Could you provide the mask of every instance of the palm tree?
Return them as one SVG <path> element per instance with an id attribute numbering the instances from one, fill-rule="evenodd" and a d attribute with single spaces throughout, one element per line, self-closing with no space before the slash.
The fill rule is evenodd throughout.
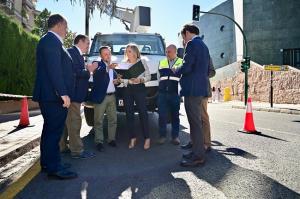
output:
<path id="1" fill-rule="evenodd" d="M 114 14 L 118 0 L 70 0 L 71 4 L 79 2 L 80 3 L 84 3 L 84 4 L 86 8 L 85 27 L 85 34 L 88 35 L 89 35 L 89 24 L 90 14 L 93 14 L 95 10 L 96 10 L 100 11 L 100 15 L 104 14 L 103 13 L 107 14 L 112 18 Z"/>

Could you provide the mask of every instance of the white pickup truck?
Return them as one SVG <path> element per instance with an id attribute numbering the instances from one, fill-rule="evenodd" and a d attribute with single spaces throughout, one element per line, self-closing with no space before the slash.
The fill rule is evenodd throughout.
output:
<path id="1" fill-rule="evenodd" d="M 105 34 L 97 33 L 94 37 L 92 43 L 88 59 L 88 62 L 91 62 L 99 58 L 99 48 L 102 46 L 108 46 L 111 48 L 112 56 L 112 63 L 119 63 L 123 61 L 124 57 L 124 51 L 127 44 L 131 43 L 135 43 L 138 47 L 141 53 L 142 59 L 146 60 L 151 74 L 151 80 L 145 84 L 147 91 L 147 95 L 146 102 L 148 110 L 152 112 L 157 111 L 158 82 L 157 78 L 158 68 L 159 61 L 165 57 L 165 46 L 163 38 L 160 34 L 142 33 L 121 33 Z M 124 112 L 123 91 L 123 85 L 118 86 L 116 91 L 117 109 L 120 112 Z M 84 111 L 86 118 L 89 125 L 92 124 L 91 112 L 94 111 L 90 108 L 86 107 Z"/>

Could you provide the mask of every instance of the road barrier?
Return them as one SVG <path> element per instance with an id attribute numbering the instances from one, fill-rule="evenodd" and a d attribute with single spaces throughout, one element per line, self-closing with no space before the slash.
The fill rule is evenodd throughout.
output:
<path id="1" fill-rule="evenodd" d="M 20 119 L 18 127 L 21 128 L 23 128 L 29 126 L 30 122 L 29 123 L 29 118 L 28 103 L 27 97 L 25 97 L 22 99 L 21 106 Z"/>
<path id="2" fill-rule="evenodd" d="M 252 108 L 252 99 L 249 97 L 247 101 L 246 114 L 245 116 L 244 127 L 242 130 L 238 130 L 238 132 L 246 133 L 251 134 L 261 134 L 261 132 L 256 131 L 254 123 Z"/>

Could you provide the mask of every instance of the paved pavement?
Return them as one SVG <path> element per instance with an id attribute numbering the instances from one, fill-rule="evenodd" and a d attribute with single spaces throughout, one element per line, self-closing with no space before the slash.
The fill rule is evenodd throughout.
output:
<path id="1" fill-rule="evenodd" d="M 106 146 L 106 152 L 97 152 L 93 143 L 93 136 L 88 134 L 90 127 L 84 125 L 82 132 L 86 148 L 96 152 L 97 156 L 93 159 L 83 160 L 73 160 L 67 155 L 63 156 L 64 161 L 72 163 L 73 167 L 79 174 L 79 179 L 67 181 L 49 180 L 45 174 L 39 174 L 15 197 L 24 199 L 35 198 L 98 198 L 221 198 L 300 198 L 300 155 L 299 151 L 300 139 L 300 116 L 280 113 L 258 112 L 254 110 L 254 118 L 257 130 L 262 132 L 261 136 L 244 134 L 237 132 L 243 125 L 245 111 L 240 109 L 232 109 L 231 105 L 227 103 L 210 104 L 209 108 L 212 130 L 213 150 L 207 154 L 207 162 L 204 167 L 190 169 L 182 168 L 178 164 L 181 157 L 181 149 L 169 143 L 162 146 L 152 144 L 152 148 L 148 152 L 142 149 L 143 142 L 140 137 L 137 148 L 131 150 L 127 149 L 128 139 L 124 130 L 126 126 L 124 114 L 118 116 L 118 148 L 113 148 Z M 189 126 L 182 106 L 181 113 L 181 127 L 180 138 L 183 142 L 187 142 L 189 137 Z M 157 138 L 157 114 L 150 114 L 150 125 L 153 141 Z M 135 131 L 140 131 L 137 119 Z"/>
<path id="2" fill-rule="evenodd" d="M 253 110 L 260 111 L 272 112 L 281 113 L 293 114 L 300 115 L 300 104 L 273 104 L 273 105 L 272 109 L 270 103 L 264 102 L 252 102 Z M 244 109 L 245 107 L 244 102 L 238 101 L 232 101 L 228 102 L 224 102 L 227 104 L 231 104 L 232 106 L 232 108 Z"/>

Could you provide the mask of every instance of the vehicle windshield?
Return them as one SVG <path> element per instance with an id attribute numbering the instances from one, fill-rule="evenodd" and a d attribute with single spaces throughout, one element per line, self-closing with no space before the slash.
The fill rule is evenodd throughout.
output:
<path id="1" fill-rule="evenodd" d="M 126 47 L 127 44 L 132 43 L 136 43 L 142 55 L 160 55 L 164 56 L 165 52 L 163 42 L 161 37 L 157 35 L 139 35 L 121 34 L 117 34 L 115 35 L 100 35 L 94 38 L 90 51 L 90 56 L 98 56 L 99 54 L 99 48 L 102 46 L 110 46 L 112 51 L 113 56 L 114 55 L 124 55 L 124 51 Z"/>

